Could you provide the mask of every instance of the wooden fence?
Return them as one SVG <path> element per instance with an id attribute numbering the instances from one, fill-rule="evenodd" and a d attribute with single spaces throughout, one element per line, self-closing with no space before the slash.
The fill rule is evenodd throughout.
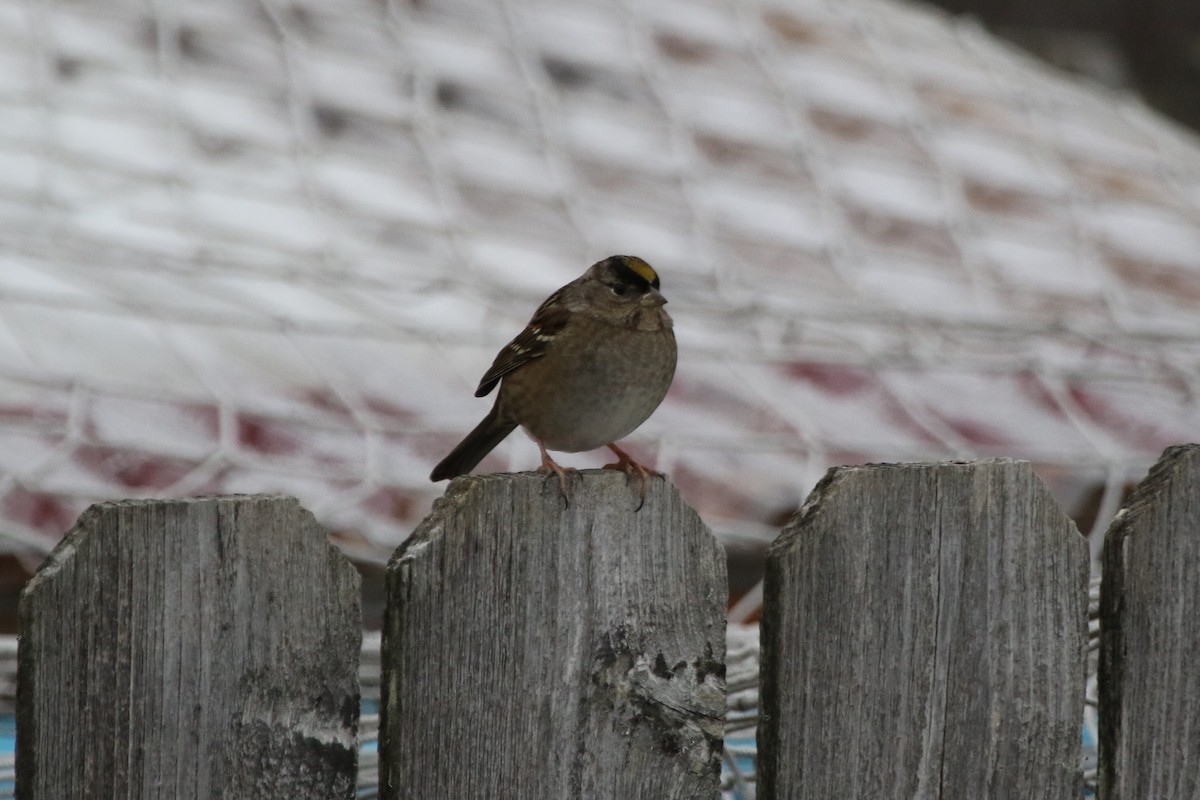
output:
<path id="1" fill-rule="evenodd" d="M 643 510 L 621 474 L 590 472 L 575 481 L 569 507 L 561 503 L 557 482 L 526 474 L 458 479 L 388 565 L 381 687 L 380 791 L 383 798 L 717 798 L 723 727 L 725 570 L 722 549 L 669 483 L 653 481 Z M 763 615 L 758 798 L 1077 798 L 1087 651 L 1087 548 L 1024 462 L 881 465 L 833 469 L 770 549 Z M 30 800 L 81 798 L 352 798 L 355 784 L 360 624 L 358 577 L 309 514 L 289 498 L 254 496 L 101 504 L 87 511 L 21 595 L 17 797 Z M 1200 446 L 1169 449 L 1109 531 L 1105 552 L 1100 663 L 1101 798 L 1200 798 Z"/>

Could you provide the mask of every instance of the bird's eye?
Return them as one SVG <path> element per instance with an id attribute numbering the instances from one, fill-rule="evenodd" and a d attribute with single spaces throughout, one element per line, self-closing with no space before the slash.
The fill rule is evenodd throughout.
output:
<path id="1" fill-rule="evenodd" d="M 629 284 L 623 283 L 617 283 L 610 286 L 611 291 L 618 296 L 625 296 L 630 293 L 632 288 Z"/>

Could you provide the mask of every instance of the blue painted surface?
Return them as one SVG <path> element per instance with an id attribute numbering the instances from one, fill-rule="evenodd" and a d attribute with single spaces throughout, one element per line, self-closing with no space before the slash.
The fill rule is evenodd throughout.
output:
<path id="1" fill-rule="evenodd" d="M 0 753 L 11 759 L 15 754 L 16 735 L 15 714 L 0 714 Z M 15 785 L 13 781 L 0 779 L 0 798 L 9 798 L 15 795 Z"/>

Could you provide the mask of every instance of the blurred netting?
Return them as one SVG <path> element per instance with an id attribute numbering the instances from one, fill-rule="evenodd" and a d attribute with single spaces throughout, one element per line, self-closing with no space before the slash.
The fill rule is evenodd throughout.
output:
<path id="1" fill-rule="evenodd" d="M 1200 392 L 1200 151 L 1196 141 L 1132 101 L 1055 74 L 968 24 L 916 6 L 876 0 L 550 2 L 546 0 L 107 1 L 0 0 L 0 548 L 31 570 L 88 503 L 121 497 L 268 491 L 297 495 L 360 564 L 381 565 L 439 495 L 427 471 L 487 410 L 471 391 L 494 354 L 549 292 L 611 252 L 636 252 L 659 268 L 681 345 L 680 371 L 668 401 L 633 438 L 632 451 L 664 468 L 728 546 L 763 546 L 831 464 L 986 457 L 1027 458 L 1086 532 L 1106 526 L 1123 494 L 1165 446 L 1196 438 Z M 514 435 L 484 467 L 524 470 L 537 464 L 531 444 Z M 745 752 L 731 749 L 726 770 L 735 777 Z M 750 615 L 758 600 L 750 590 L 734 617 Z"/>
<path id="2" fill-rule="evenodd" d="M 297 494 L 361 561 L 381 562 L 430 506 L 429 468 L 487 409 L 469 391 L 493 355 L 548 292 L 609 252 L 638 252 L 660 268 L 684 353 L 669 401 L 634 438 L 635 451 L 664 467 L 722 536 L 762 542 L 832 463 L 1004 456 L 1030 459 L 1071 514 L 1102 522 L 1163 446 L 1193 438 L 1198 425 L 1200 177 L 1197 143 L 1133 102 L 1055 75 L 973 27 L 921 8 L 878 1 L 745 3 L 355 2 L 171 3 L 116 0 L 106 3 L 0 3 L 0 531 L 17 551 L 43 552 L 89 502 L 118 496 L 271 490 Z M 532 467 L 532 448 L 518 436 L 501 447 L 490 468 Z"/>

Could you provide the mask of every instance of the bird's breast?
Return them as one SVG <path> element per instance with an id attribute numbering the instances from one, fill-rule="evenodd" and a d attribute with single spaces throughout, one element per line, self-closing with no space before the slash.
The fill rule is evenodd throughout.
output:
<path id="1" fill-rule="evenodd" d="M 677 358 L 675 339 L 670 327 L 650 330 L 625 329 L 615 336 L 600 323 L 589 322 L 563 341 L 556 341 L 543 357 L 529 363 L 504 378 L 500 389 L 503 408 L 530 434 L 554 451 L 575 452 L 594 449 L 623 438 L 644 422 L 660 404 L 673 378 Z"/>

